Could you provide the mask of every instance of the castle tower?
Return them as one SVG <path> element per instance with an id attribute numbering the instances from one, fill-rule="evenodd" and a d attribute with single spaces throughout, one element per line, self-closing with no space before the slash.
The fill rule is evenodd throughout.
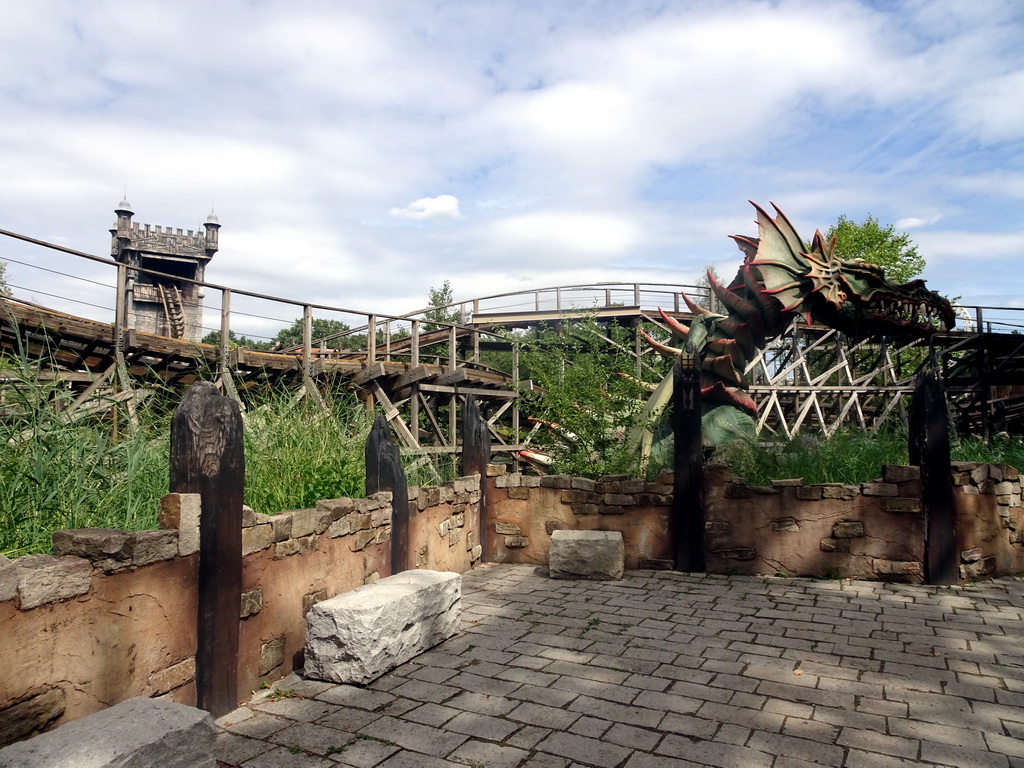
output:
<path id="1" fill-rule="evenodd" d="M 200 286 L 180 279 L 203 281 L 206 265 L 219 248 L 219 220 L 211 213 L 204 225 L 204 232 L 132 223 L 133 212 L 127 200 L 123 200 L 115 210 L 117 220 L 112 230 L 112 258 L 131 267 L 139 267 L 160 272 L 165 275 L 155 275 L 128 270 L 126 313 L 126 325 L 139 331 L 198 342 L 203 335 L 201 325 L 204 294 Z"/>

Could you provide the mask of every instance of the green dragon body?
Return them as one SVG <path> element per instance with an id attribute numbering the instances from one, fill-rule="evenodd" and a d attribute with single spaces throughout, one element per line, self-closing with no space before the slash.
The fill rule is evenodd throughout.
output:
<path id="1" fill-rule="evenodd" d="M 805 244 L 783 213 L 775 205 L 775 218 L 752 202 L 757 212 L 758 237 L 733 236 L 745 258 L 734 280 L 725 287 L 708 272 L 709 284 L 728 314 L 713 313 L 682 295 L 694 317 L 688 326 L 661 312 L 662 319 L 683 345 L 693 349 L 700 360 L 704 442 L 713 446 L 744 434 L 753 434 L 757 407 L 746 391 L 743 375 L 749 363 L 769 341 L 781 335 L 798 314 L 857 338 L 875 334 L 924 336 L 954 326 L 955 314 L 948 300 L 926 288 L 923 279 L 901 284 L 889 283 L 880 267 L 858 260 L 844 260 L 835 254 L 835 239 L 826 240 L 818 230 L 809 246 Z M 659 384 L 646 405 L 647 425 L 656 421 L 671 397 L 672 375 Z M 650 455 L 654 434 L 648 426 L 639 426 L 631 435 L 644 459 Z M 658 342 L 648 335 L 646 340 L 658 351 L 667 355 L 680 355 L 684 350 Z"/>

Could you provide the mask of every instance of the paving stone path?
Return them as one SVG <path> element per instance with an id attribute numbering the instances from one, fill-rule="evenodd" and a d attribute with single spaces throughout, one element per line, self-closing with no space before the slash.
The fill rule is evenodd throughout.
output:
<path id="1" fill-rule="evenodd" d="M 489 565 L 464 575 L 462 633 L 364 688 L 307 681 L 293 675 L 277 685 L 284 693 L 261 695 L 220 720 L 218 758 L 223 765 L 247 768 L 326 768 L 340 765 L 361 768 L 514 768 L 692 768 L 801 768 L 811 765 L 874 768 L 919 765 L 1024 767 L 1024 578 L 1011 578 L 961 587 L 935 587 L 844 581 L 690 575 L 671 572 L 628 572 L 622 582 L 551 581 L 531 566 Z"/>

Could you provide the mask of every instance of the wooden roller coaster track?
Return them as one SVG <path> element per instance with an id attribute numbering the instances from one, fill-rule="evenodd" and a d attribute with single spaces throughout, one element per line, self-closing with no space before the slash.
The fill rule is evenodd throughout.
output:
<path id="1" fill-rule="evenodd" d="M 201 282 L 203 290 L 220 293 L 220 344 L 212 345 L 127 328 L 124 303 L 130 272 L 172 277 L 1 230 L 1 234 L 117 269 L 113 323 L 86 319 L 11 297 L 0 299 L 0 350 L 45 362 L 48 375 L 66 382 L 83 406 L 100 391 L 130 406 L 149 382 L 180 388 L 204 377 L 243 401 L 250 390 L 284 384 L 316 398 L 328 387 L 339 386 L 354 392 L 370 407 L 379 406 L 387 416 L 404 452 L 424 456 L 455 453 L 459 437 L 459 406 L 470 394 L 478 400 L 492 436 L 494 452 L 513 454 L 530 440 L 520 426 L 518 395 L 530 382 L 519 382 L 518 349 L 495 330 L 560 325 L 582 317 L 668 334 L 655 310 L 660 307 L 684 320 L 690 316 L 680 309 L 680 291 L 699 292 L 695 287 L 668 284 L 612 283 L 564 286 L 489 296 L 441 308 L 431 307 L 397 317 L 308 304 Z M 758 408 L 760 432 L 787 437 L 802 431 L 829 433 L 844 425 L 870 430 L 903 418 L 917 371 L 929 354 L 929 346 L 880 337 L 853 342 L 832 329 L 795 323 L 786 334 L 772 342 L 751 362 L 745 377 Z M 941 364 L 957 423 L 963 431 L 986 436 L 1000 431 L 1024 434 L 1024 335 L 993 332 L 981 308 L 974 308 L 974 318 L 965 329 L 933 336 L 930 349 Z M 286 303 L 302 310 L 303 343 L 295 348 L 268 352 L 231 345 L 232 296 Z M 314 339 L 311 331 L 313 311 L 345 312 L 364 319 L 343 338 Z M 180 335 L 180 293 L 163 294 L 170 332 Z M 510 352 L 508 371 L 492 370 L 482 362 L 481 350 L 500 349 Z M 652 354 L 636 333 L 633 346 L 637 376 L 650 367 Z M 438 313 L 458 317 L 459 323 L 431 321 Z M 358 337 L 363 349 L 338 349 Z"/>

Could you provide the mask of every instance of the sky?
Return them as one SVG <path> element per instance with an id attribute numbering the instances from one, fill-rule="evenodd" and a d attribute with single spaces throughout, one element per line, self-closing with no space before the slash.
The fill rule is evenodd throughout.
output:
<path id="1" fill-rule="evenodd" d="M 694 283 L 707 265 L 730 278 L 742 258 L 728 234 L 756 234 L 750 201 L 778 204 L 806 239 L 843 216 L 861 222 L 868 214 L 909 234 L 925 258 L 928 287 L 971 304 L 1024 308 L 1024 5 L 1017 0 L 353 0 L 171 0 L 129 3 L 111 0 L 0 0 L 0 228 L 102 256 L 109 254 L 113 210 L 126 195 L 140 223 L 197 229 L 212 210 L 221 221 L 220 250 L 206 271 L 209 282 L 304 301 L 397 315 L 426 305 L 428 291 L 449 279 L 456 300 L 519 290 L 600 281 Z M 98 287 L 10 263 L 7 276 L 18 294 L 58 307 L 62 296 L 88 301 Z M 56 257 L 0 237 L 0 258 L 64 265 Z M 80 262 L 68 271 L 99 275 Z"/>

